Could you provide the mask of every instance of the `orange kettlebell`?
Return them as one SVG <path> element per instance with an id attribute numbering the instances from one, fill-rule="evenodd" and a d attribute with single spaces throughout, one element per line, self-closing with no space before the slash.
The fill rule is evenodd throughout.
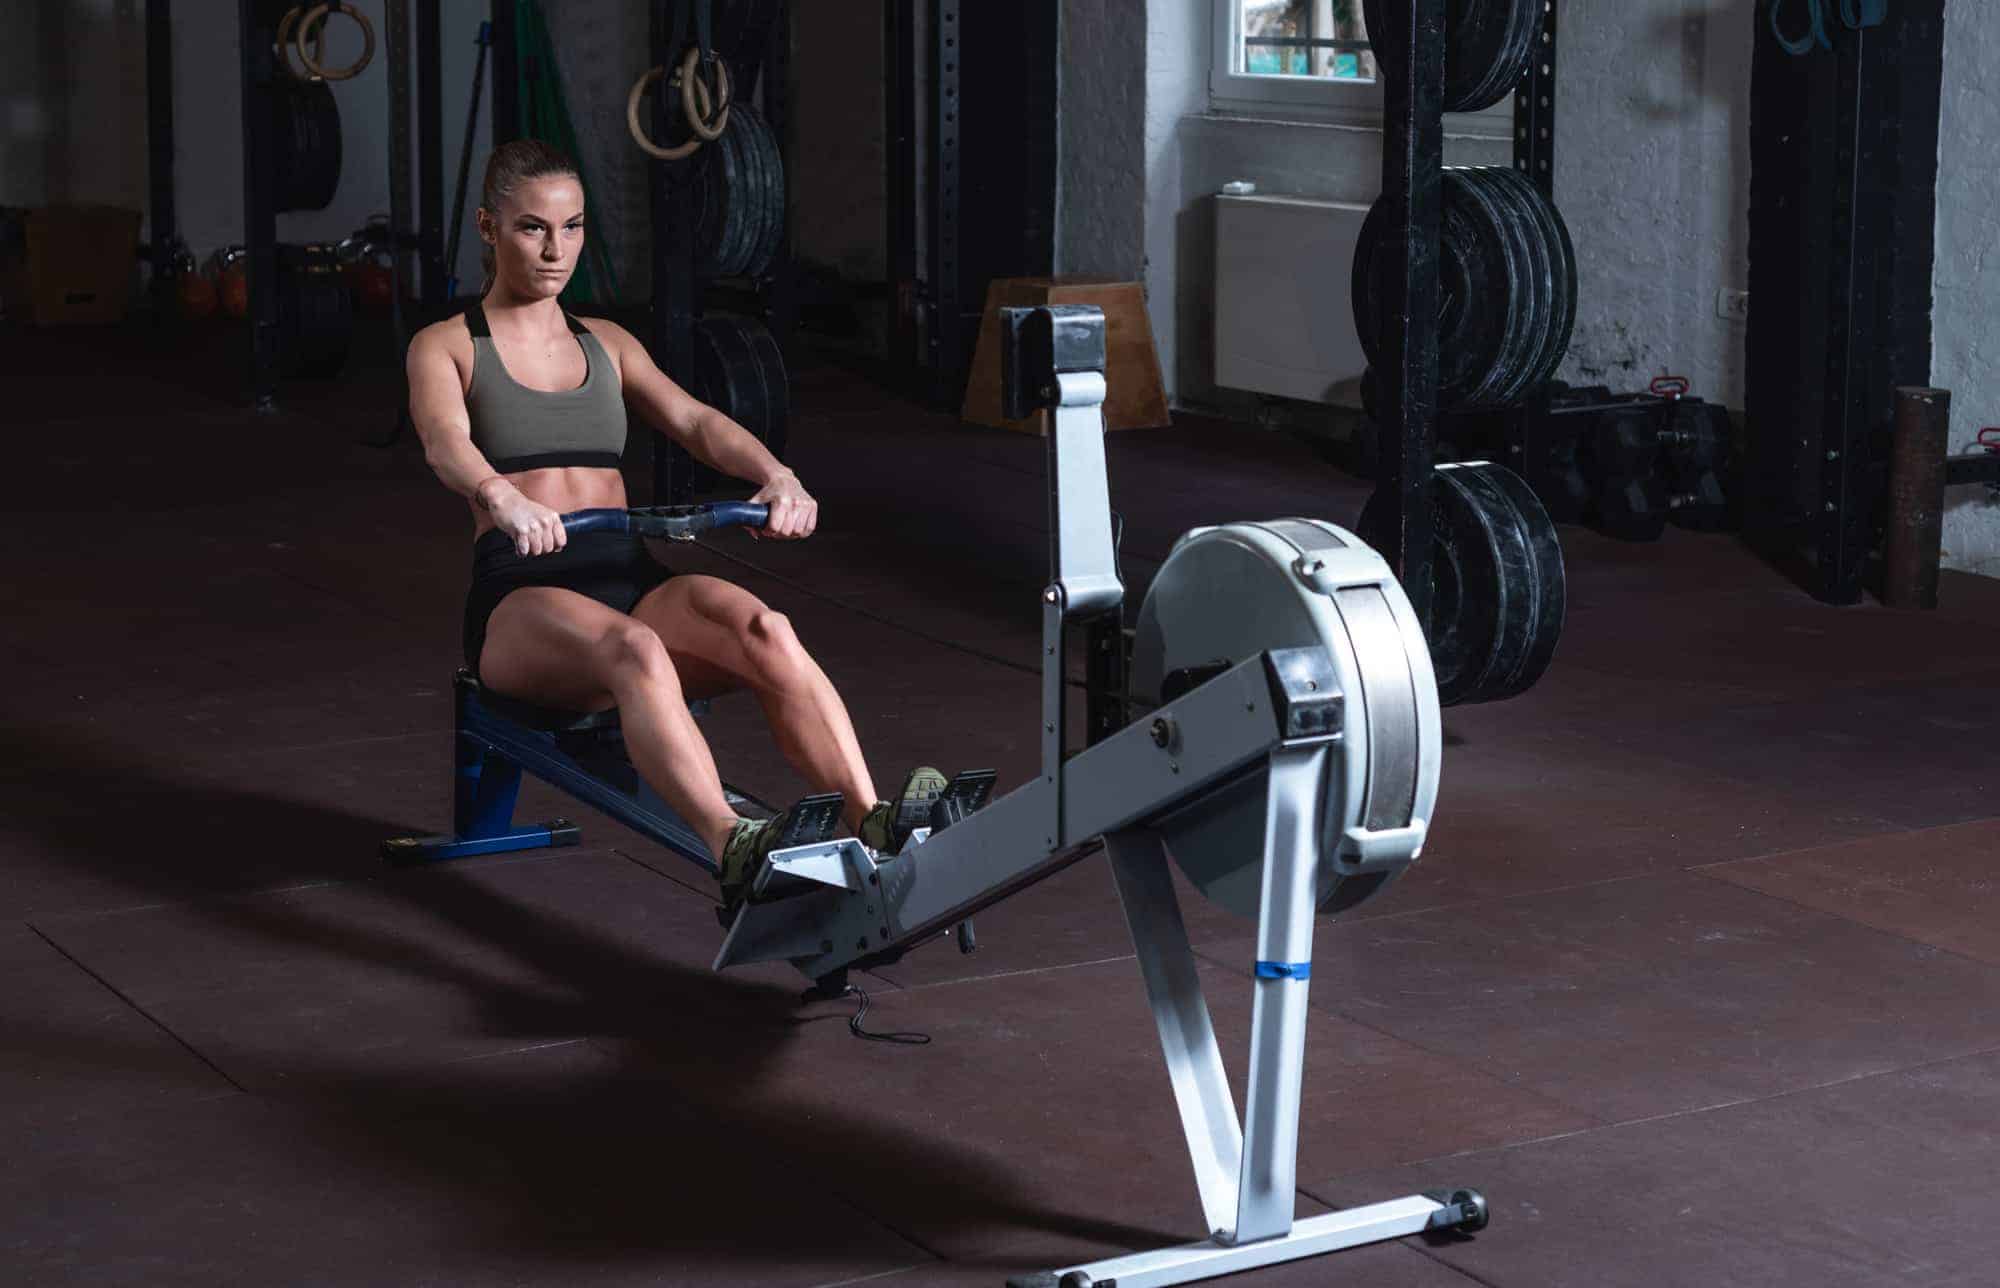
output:
<path id="1" fill-rule="evenodd" d="M 393 277 L 389 267 L 370 261 L 364 261 L 357 266 L 355 290 L 358 307 L 369 316 L 387 316 L 391 311 L 391 299 L 393 291 Z"/>
<path id="2" fill-rule="evenodd" d="M 215 285 L 208 277 L 191 268 L 178 274 L 177 281 L 179 304 L 182 318 L 190 320 L 206 319 L 213 315 L 217 306 L 217 293 Z"/>
<path id="3" fill-rule="evenodd" d="M 223 313 L 230 318 L 239 319 L 246 317 L 248 312 L 247 250 L 240 246 L 230 246 L 217 251 L 211 258 L 217 289 Z"/>

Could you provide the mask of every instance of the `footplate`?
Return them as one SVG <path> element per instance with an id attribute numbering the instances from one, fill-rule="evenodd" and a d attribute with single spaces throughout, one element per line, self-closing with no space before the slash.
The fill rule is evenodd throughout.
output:
<path id="1" fill-rule="evenodd" d="M 774 850 L 819 843 L 831 839 L 840 824 L 844 798 L 839 792 L 804 797 L 787 810 L 785 826 L 773 846 Z"/>
<path id="2" fill-rule="evenodd" d="M 930 832 L 934 835 L 986 806 L 991 799 L 997 780 L 996 770 L 962 771 L 952 779 L 931 807 L 929 825 Z"/>

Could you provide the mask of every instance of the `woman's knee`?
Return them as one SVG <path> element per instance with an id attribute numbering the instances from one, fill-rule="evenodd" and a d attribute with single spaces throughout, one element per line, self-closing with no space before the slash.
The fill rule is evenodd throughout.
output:
<path id="1" fill-rule="evenodd" d="M 596 642 L 593 653 L 601 678 L 611 688 L 636 682 L 678 685 L 678 677 L 666 647 L 652 627 L 633 619 L 625 619 L 603 632 Z"/>
<path id="2" fill-rule="evenodd" d="M 741 644 L 745 657 L 752 665 L 759 679 L 767 684 L 780 686 L 796 681 L 809 673 L 810 661 L 789 620 L 783 613 L 761 606 L 743 620 Z"/>

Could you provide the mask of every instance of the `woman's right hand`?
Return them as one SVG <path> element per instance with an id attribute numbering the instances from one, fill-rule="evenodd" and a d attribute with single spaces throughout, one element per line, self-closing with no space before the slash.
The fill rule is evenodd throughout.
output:
<path id="1" fill-rule="evenodd" d="M 519 554 L 528 557 L 559 551 L 565 547 L 567 535 L 558 512 L 531 499 L 503 479 L 498 484 L 482 485 L 481 495 L 497 529 L 507 533 Z"/>

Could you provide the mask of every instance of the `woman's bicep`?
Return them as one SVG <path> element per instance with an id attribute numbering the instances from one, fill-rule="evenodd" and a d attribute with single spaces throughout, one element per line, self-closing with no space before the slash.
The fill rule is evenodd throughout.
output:
<path id="1" fill-rule="evenodd" d="M 677 437 L 690 433 L 695 427 L 705 406 L 659 369 L 643 345 L 622 328 L 592 320 L 589 325 L 615 354 L 619 369 L 623 395 L 627 405 L 652 427 Z"/>
<path id="2" fill-rule="evenodd" d="M 410 396 L 410 410 L 413 423 L 428 447 L 435 437 L 470 436 L 470 419 L 465 405 L 464 388 L 458 366 L 447 346 L 433 336 L 421 335 L 411 345 L 406 365 Z"/>

